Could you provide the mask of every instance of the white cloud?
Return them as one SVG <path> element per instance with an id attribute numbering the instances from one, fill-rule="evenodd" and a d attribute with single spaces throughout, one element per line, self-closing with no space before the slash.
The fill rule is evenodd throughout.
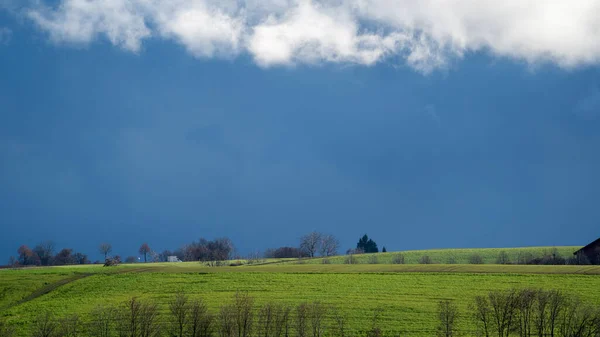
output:
<path id="1" fill-rule="evenodd" d="M 508 0 L 239 0 L 61 0 L 58 7 L 51 9 L 37 6 L 31 9 L 28 15 L 57 42 L 90 43 L 99 36 L 106 36 L 113 44 L 134 52 L 139 50 L 144 40 L 152 36 L 174 40 L 183 45 L 191 54 L 200 57 L 228 57 L 247 52 L 262 66 L 331 62 L 369 65 L 388 59 L 401 60 L 410 66 L 424 73 L 446 66 L 451 59 L 460 59 L 465 53 L 481 51 L 534 64 L 548 62 L 567 68 L 600 63 L 600 2 L 596 0 Z"/>
<path id="2" fill-rule="evenodd" d="M 105 35 L 113 45 L 117 45 L 134 52 L 139 51 L 142 39 L 151 36 L 151 31 L 146 25 L 144 16 L 139 14 L 139 2 L 132 0 L 62 0 L 58 9 L 37 8 L 28 12 L 29 17 L 35 21 L 42 29 L 48 31 L 53 41 L 80 44 L 88 43 L 100 35 Z"/>
<path id="3" fill-rule="evenodd" d="M 9 44 L 12 37 L 12 30 L 9 29 L 5 27 L 0 27 L 0 45 L 5 45 Z"/>

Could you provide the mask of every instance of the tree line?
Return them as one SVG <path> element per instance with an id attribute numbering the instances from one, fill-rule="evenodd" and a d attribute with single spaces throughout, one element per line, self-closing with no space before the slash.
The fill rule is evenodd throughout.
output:
<path id="1" fill-rule="evenodd" d="M 391 332 L 385 329 L 385 323 L 380 320 L 384 309 L 375 308 L 370 324 L 350 331 L 348 318 L 343 311 L 319 301 L 300 303 L 296 305 L 269 302 L 256 306 L 254 298 L 247 293 L 237 292 L 228 303 L 223 304 L 215 311 L 210 311 L 202 298 L 192 298 L 180 291 L 169 300 L 165 309 L 152 299 L 131 298 L 116 306 L 99 306 L 92 310 L 85 322 L 79 315 L 70 315 L 60 318 L 47 311 L 41 313 L 30 327 L 29 337 L 70 337 L 83 336 L 106 337 L 322 337 L 344 337 L 353 336 L 380 337 Z M 494 290 L 485 295 L 476 296 L 464 314 L 452 300 L 442 300 L 438 302 L 436 314 L 436 327 L 432 334 L 441 337 L 465 336 L 512 337 L 554 336 L 559 337 L 600 337 L 600 307 L 581 301 L 578 297 L 569 295 L 557 290 L 527 289 Z M 0 321 L 0 337 L 16 337 L 13 327 Z"/>
<path id="2" fill-rule="evenodd" d="M 32 249 L 25 245 L 21 245 L 17 250 L 17 257 L 11 256 L 9 260 L 9 266 L 42 266 L 65 265 L 85 264 L 90 263 L 87 255 L 79 252 L 75 252 L 72 248 L 63 248 L 55 254 L 55 247 L 53 241 L 45 241 L 38 244 Z"/>

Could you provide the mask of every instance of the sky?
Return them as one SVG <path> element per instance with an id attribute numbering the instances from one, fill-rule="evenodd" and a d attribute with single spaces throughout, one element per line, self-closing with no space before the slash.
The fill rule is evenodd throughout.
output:
<path id="1" fill-rule="evenodd" d="M 117 255 L 133 256 L 144 241 L 155 250 L 174 249 L 199 238 L 230 237 L 241 255 L 274 247 L 297 245 L 302 235 L 314 230 L 335 235 L 341 242 L 341 252 L 353 247 L 365 232 L 388 251 L 437 248 L 584 245 L 600 236 L 600 26 L 598 1 L 385 0 L 0 0 L 0 262 L 9 259 L 22 243 L 31 246 L 44 240 L 88 254 L 93 261 L 101 258 L 97 245 L 108 241 Z"/>

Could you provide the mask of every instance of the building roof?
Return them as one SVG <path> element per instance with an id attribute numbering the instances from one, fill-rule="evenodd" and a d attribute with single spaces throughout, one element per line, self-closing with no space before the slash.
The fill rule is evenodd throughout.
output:
<path id="1" fill-rule="evenodd" d="M 573 253 L 575 255 L 582 251 L 584 251 L 589 248 L 596 246 L 600 246 L 600 238 L 599 238 L 594 241 L 590 243 L 582 248 Z"/>

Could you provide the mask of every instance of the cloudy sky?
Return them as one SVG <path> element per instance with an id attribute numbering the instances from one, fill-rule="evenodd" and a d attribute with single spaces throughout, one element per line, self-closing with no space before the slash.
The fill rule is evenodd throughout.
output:
<path id="1" fill-rule="evenodd" d="M 282 245 L 296 245 L 300 235 L 313 230 L 337 234 L 345 251 L 365 232 L 390 250 L 460 247 L 501 247 L 531 245 L 583 245 L 600 235 L 600 3 L 595 0 L 506 0 L 0 0 L 0 259 L 7 259 L 22 244 L 32 245 L 48 239 L 99 258 L 96 247 L 102 241 L 112 242 L 116 253 L 132 256 L 143 241 L 156 250 L 172 249 L 199 237 L 229 236 L 242 254 Z"/>

